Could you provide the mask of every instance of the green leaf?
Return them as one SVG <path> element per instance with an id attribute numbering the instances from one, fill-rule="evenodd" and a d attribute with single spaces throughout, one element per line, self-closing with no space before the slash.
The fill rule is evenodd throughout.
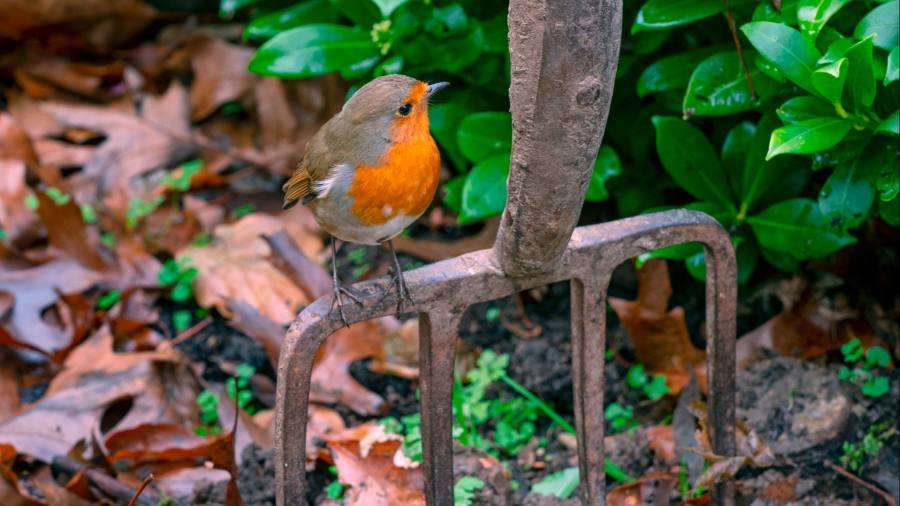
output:
<path id="1" fill-rule="evenodd" d="M 762 101 L 768 100 L 777 90 L 778 84 L 754 67 L 750 67 L 750 75 L 758 95 L 759 100 L 754 99 L 747 78 L 744 73 L 737 52 L 733 51 L 711 55 L 698 65 L 692 74 L 683 100 L 683 110 L 685 115 L 712 116 L 722 116 L 753 109 Z"/>
<path id="2" fill-rule="evenodd" d="M 868 38 L 855 44 L 848 49 L 845 54 L 849 64 L 845 89 L 845 94 L 849 99 L 848 103 L 858 112 L 864 112 L 872 106 L 875 96 L 875 79 L 873 65 L 873 47 L 872 38 Z"/>
<path id="3" fill-rule="evenodd" d="M 816 202 L 802 197 L 781 202 L 772 206 L 755 216 L 751 216 L 747 220 L 761 245 L 769 249 L 790 255 L 800 260 L 822 258 L 850 244 L 855 243 L 856 239 L 842 230 L 831 227 L 820 211 Z"/>
<path id="4" fill-rule="evenodd" d="M 178 310 L 172 313 L 173 326 L 176 332 L 182 332 L 190 327 L 192 322 L 192 316 L 191 311 L 186 309 Z M 198 401 L 199 403 L 199 396 Z"/>
<path id="5" fill-rule="evenodd" d="M 641 364 L 636 364 L 629 368 L 626 374 L 626 382 L 629 387 L 636 389 L 643 387 L 649 380 L 649 378 L 645 371 L 645 367 Z"/>
<path id="6" fill-rule="evenodd" d="M 728 133 L 725 138 L 722 145 L 721 159 L 723 167 L 728 177 L 729 182 L 735 195 L 742 195 L 742 182 L 743 174 L 748 152 L 751 146 L 756 133 L 756 125 L 748 121 L 744 121 L 734 126 Z"/>
<path id="7" fill-rule="evenodd" d="M 777 66 L 780 71 L 790 80 L 807 91 L 814 92 L 811 76 L 816 63 L 821 56 L 818 50 L 813 43 L 799 32 L 783 24 L 761 21 L 744 24 L 741 29 L 748 38 L 753 46 L 767 59 Z"/>
<path id="8" fill-rule="evenodd" d="M 864 382 L 861 389 L 863 394 L 866 396 L 876 398 L 882 397 L 890 391 L 890 380 L 886 377 L 880 376 L 870 378 Z"/>
<path id="9" fill-rule="evenodd" d="M 501 153 L 486 159 L 475 165 L 466 177 L 462 194 L 462 213 L 460 217 L 460 224 L 499 214 L 503 211 L 507 196 L 507 178 L 509 171 L 510 157 L 509 153 Z"/>
<path id="10" fill-rule="evenodd" d="M 863 39 L 871 35 L 875 35 L 874 45 L 883 49 L 888 50 L 897 45 L 900 40 L 900 23 L 897 21 L 900 16 L 900 0 L 895 0 L 885 3 L 871 10 L 857 25 L 854 31 L 854 36 L 858 39 Z"/>
<path id="11" fill-rule="evenodd" d="M 551 496 L 555 496 L 562 499 L 567 499 L 574 493 L 578 486 L 579 482 L 579 471 L 577 467 L 570 467 L 547 475 L 539 482 L 534 485 L 531 490 L 534 493 Z"/>
<path id="12" fill-rule="evenodd" d="M 818 34 L 821 29 L 828 21 L 831 17 L 852 0 L 799 0 L 797 7 L 797 16 L 801 30 L 807 35 L 814 39 Z"/>
<path id="13" fill-rule="evenodd" d="M 876 183 L 876 187 L 879 193 L 879 197 L 882 202 L 889 202 L 895 200 L 900 192 L 900 164 L 895 154 L 892 160 L 882 167 Z"/>
<path id="14" fill-rule="evenodd" d="M 454 486 L 454 506 L 471 506 L 475 498 L 476 492 L 484 488 L 485 484 L 481 479 L 473 476 L 461 476 Z"/>
<path id="15" fill-rule="evenodd" d="M 631 30 L 633 34 L 643 30 L 661 30 L 684 25 L 716 14 L 724 9 L 724 2 L 717 0 L 648 0 L 640 9 Z"/>
<path id="16" fill-rule="evenodd" d="M 680 186 L 699 199 L 718 203 L 727 209 L 734 209 L 734 205 L 725 173 L 711 144 L 696 127 L 678 118 L 655 116 L 652 120 L 656 130 L 656 141 L 657 151 L 665 169 Z"/>
<path id="17" fill-rule="evenodd" d="M 223 18 L 230 18 L 237 11 L 241 9 L 261 2 L 263 0 L 221 0 L 219 6 L 219 16 Z"/>
<path id="18" fill-rule="evenodd" d="M 888 203 L 882 200 L 879 200 L 879 217 L 886 223 L 894 227 L 900 226 L 900 201 L 895 200 Z"/>
<path id="19" fill-rule="evenodd" d="M 749 280 L 759 261 L 759 250 L 755 242 L 740 235 L 734 235 L 732 241 L 736 250 L 738 273 L 738 283 L 742 285 Z M 685 265 L 689 273 L 696 279 L 702 282 L 706 282 L 706 273 L 705 252 L 699 247 L 697 252 L 685 258 Z"/>
<path id="20" fill-rule="evenodd" d="M 443 187 L 444 191 L 443 204 L 453 212 L 457 214 L 461 214 L 462 204 L 462 192 L 466 178 L 466 175 L 461 175 L 453 178 L 444 184 Z"/>
<path id="21" fill-rule="evenodd" d="M 469 160 L 476 163 L 499 153 L 509 152 L 511 148 L 512 136 L 511 117 L 510 113 L 496 112 L 482 112 L 469 115 L 461 122 L 457 135 L 457 141 L 462 154 Z"/>
<path id="22" fill-rule="evenodd" d="M 847 363 L 852 363 L 857 361 L 864 355 L 864 351 L 861 345 L 861 341 L 857 338 L 853 338 L 842 345 L 840 349 L 844 360 Z"/>
<path id="23" fill-rule="evenodd" d="M 610 195 L 605 185 L 610 178 L 617 176 L 621 174 L 621 163 L 619 157 L 613 149 L 607 146 L 602 146 L 599 151 L 593 168 L 586 196 L 586 201 L 593 202 L 598 202 L 606 200 Z"/>
<path id="24" fill-rule="evenodd" d="M 122 294 L 119 290 L 111 290 L 103 295 L 97 300 L 96 305 L 97 309 L 102 310 L 107 310 L 111 308 L 118 302 L 121 300 Z"/>
<path id="25" fill-rule="evenodd" d="M 504 54 L 508 51 L 508 39 L 507 16 L 503 14 L 482 22 L 481 24 L 484 35 L 484 50 L 488 52 Z"/>
<path id="26" fill-rule="evenodd" d="M 429 123 L 431 132 L 434 138 L 446 153 L 450 161 L 458 171 L 464 171 L 467 165 L 466 160 L 459 146 L 457 134 L 463 119 L 472 112 L 469 108 L 461 104 L 451 102 L 449 103 L 437 103 L 429 105 Z"/>
<path id="27" fill-rule="evenodd" d="M 850 163 L 843 163 L 838 166 L 826 181 L 819 195 L 819 206 L 825 217 L 830 223 L 848 228 L 856 227 L 865 221 L 868 212 L 875 200 L 876 184 L 880 169 L 886 162 L 884 155 L 885 151 L 880 142 L 872 142 Z"/>
<path id="28" fill-rule="evenodd" d="M 339 25 L 316 24 L 303 26 L 280 33 L 262 45 L 254 55 L 249 64 L 249 70 L 255 73 L 285 78 L 306 78 L 330 73 L 360 62 L 379 56 L 379 50 L 373 43 L 369 34 Z"/>
<path id="29" fill-rule="evenodd" d="M 332 4 L 343 16 L 351 21 L 356 25 L 367 30 L 374 24 L 382 19 L 381 11 L 377 5 L 371 0 L 330 0 Z"/>
<path id="30" fill-rule="evenodd" d="M 900 46 L 895 46 L 890 52 L 887 58 L 886 67 L 886 72 L 883 84 L 886 86 L 891 83 L 900 79 Z"/>
<path id="31" fill-rule="evenodd" d="M 684 89 L 690 80 L 693 69 L 705 58 L 707 52 L 696 50 L 663 58 L 646 67 L 640 76 L 637 83 L 637 90 L 638 96 L 645 96 L 651 93 L 658 93 L 666 91 Z"/>
<path id="32" fill-rule="evenodd" d="M 297 3 L 291 6 L 254 19 L 245 28 L 244 35 L 247 39 L 258 41 L 266 40 L 284 31 L 300 26 L 310 24 L 335 24 L 338 19 L 338 13 L 329 0 L 310 0 L 305 2 Z"/>
<path id="33" fill-rule="evenodd" d="M 384 18 L 388 18 L 398 7 L 408 2 L 410 0 L 373 0 L 373 1 L 379 9 L 381 13 Z"/>
<path id="34" fill-rule="evenodd" d="M 806 120 L 779 128 L 772 132 L 766 161 L 781 154 L 810 154 L 829 149 L 840 142 L 852 127 L 852 123 L 841 118 L 833 117 L 829 118 L 825 117 Z"/>
<path id="35" fill-rule="evenodd" d="M 866 350 L 866 367 L 870 369 L 876 367 L 888 368 L 891 363 L 891 357 L 889 353 L 885 348 L 878 346 L 873 346 Z"/>
<path id="36" fill-rule="evenodd" d="M 642 391 L 651 401 L 657 400 L 668 394 L 670 390 L 666 382 L 665 376 L 656 374 L 650 382 L 643 386 Z"/>
<path id="37" fill-rule="evenodd" d="M 835 111 L 834 107 L 828 103 L 818 98 L 810 96 L 799 96 L 788 100 L 775 111 L 783 123 L 790 124 L 798 123 L 812 119 L 823 117 L 833 116 Z"/>
<path id="38" fill-rule="evenodd" d="M 842 58 L 834 62 L 825 65 L 815 70 L 812 75 L 812 82 L 815 89 L 820 95 L 833 104 L 840 104 L 845 81 L 847 77 L 848 62 L 848 58 Z"/>
<path id="39" fill-rule="evenodd" d="M 877 133 L 893 134 L 895 136 L 900 135 L 900 110 L 896 110 L 878 125 L 876 132 Z"/>

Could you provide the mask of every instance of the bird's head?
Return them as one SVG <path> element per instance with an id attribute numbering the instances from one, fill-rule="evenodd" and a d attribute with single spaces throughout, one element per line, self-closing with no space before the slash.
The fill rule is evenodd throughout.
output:
<path id="1" fill-rule="evenodd" d="M 344 112 L 349 115 L 353 122 L 360 124 L 368 124 L 389 136 L 391 141 L 400 142 L 428 133 L 428 100 L 433 94 L 450 84 L 445 82 L 430 84 L 404 75 L 394 74 L 377 78 L 360 88 L 344 106 Z"/>

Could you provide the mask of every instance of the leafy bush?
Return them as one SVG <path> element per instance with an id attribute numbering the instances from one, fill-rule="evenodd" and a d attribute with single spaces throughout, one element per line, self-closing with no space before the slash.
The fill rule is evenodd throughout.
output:
<path id="1" fill-rule="evenodd" d="M 748 279 L 761 257 L 782 270 L 797 270 L 801 261 L 825 257 L 856 241 L 853 231 L 875 216 L 895 227 L 900 221 L 898 174 L 898 88 L 898 1 L 857 0 L 732 0 L 700 0 L 674 3 L 663 0 L 649 0 L 642 4 L 626 2 L 626 23 L 612 112 L 586 200 L 602 202 L 612 193 L 620 217 L 672 207 L 698 208 L 714 216 L 731 232 L 738 252 L 741 283 Z M 453 85 L 431 107 L 432 132 L 458 175 L 444 185 L 444 202 L 464 223 L 500 213 L 505 201 L 511 132 L 508 105 L 509 64 L 506 36 L 506 2 L 499 0 L 304 0 L 276 10 L 268 0 L 223 0 L 222 13 L 253 5 L 245 37 L 262 44 L 249 65 L 254 73 L 299 79 L 334 72 L 354 82 L 351 93 L 367 80 L 399 71 L 425 80 L 450 80 Z M 685 261 L 688 270 L 701 280 L 706 274 L 701 246 L 687 245 L 656 252 L 651 255 Z M 655 146 L 658 159 L 647 155 Z"/>

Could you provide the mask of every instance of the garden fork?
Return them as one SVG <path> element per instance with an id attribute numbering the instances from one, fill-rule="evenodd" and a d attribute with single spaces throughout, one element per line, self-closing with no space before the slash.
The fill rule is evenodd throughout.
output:
<path id="1" fill-rule="evenodd" d="M 611 99 L 618 56 L 621 27 L 621 0 L 511 0 L 509 10 L 509 40 L 511 64 L 510 100 L 513 124 L 513 139 L 507 203 L 494 247 L 425 266 L 405 274 L 413 302 L 407 309 L 419 313 L 421 414 L 425 502 L 430 506 L 453 505 L 452 395 L 454 355 L 460 319 L 468 306 L 566 279 L 571 284 L 572 364 L 581 498 L 584 504 L 605 504 L 603 390 L 605 341 L 606 293 L 612 271 L 620 264 L 640 254 L 684 242 L 702 242 L 707 260 L 706 314 L 711 444 L 716 455 L 735 455 L 734 400 L 736 309 L 736 263 L 730 236 L 714 219 L 701 212 L 677 210 L 645 215 L 575 229 L 605 125 Z M 339 313 L 331 310 L 330 297 L 323 297 L 304 309 L 288 329 L 279 360 L 275 422 L 276 498 L 278 506 L 291 506 L 306 503 L 305 447 L 311 374 L 317 350 L 330 334 L 345 326 Z M 396 295 L 383 296 L 392 282 L 386 278 L 353 285 L 362 303 L 345 308 L 345 317 L 350 324 L 398 313 Z M 712 489 L 712 504 L 733 505 L 733 482 L 723 482 Z"/>

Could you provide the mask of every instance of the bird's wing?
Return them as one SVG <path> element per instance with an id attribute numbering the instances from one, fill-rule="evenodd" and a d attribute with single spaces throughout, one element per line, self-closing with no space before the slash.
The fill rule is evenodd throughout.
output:
<path id="1" fill-rule="evenodd" d="M 287 209 L 294 206 L 299 201 L 306 202 L 308 197 L 316 197 L 313 193 L 313 185 L 310 173 L 308 169 L 308 160 L 305 156 L 287 182 L 283 185 L 282 189 L 284 193 L 283 209 Z"/>
<path id="2" fill-rule="evenodd" d="M 287 209 L 293 206 L 298 202 L 306 203 L 318 196 L 318 189 L 316 183 L 328 178 L 332 170 L 333 164 L 330 159 L 331 157 L 324 140 L 323 130 L 328 126 L 327 122 L 320 131 L 311 138 L 305 150 L 304 156 L 291 176 L 282 188 L 284 195 L 283 208 Z"/>

